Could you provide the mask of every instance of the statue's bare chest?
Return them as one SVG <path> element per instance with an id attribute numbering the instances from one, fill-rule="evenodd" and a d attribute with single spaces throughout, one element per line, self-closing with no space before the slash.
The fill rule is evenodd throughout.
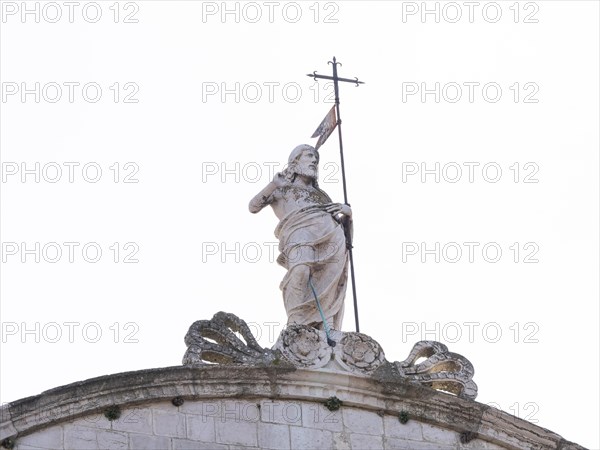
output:
<path id="1" fill-rule="evenodd" d="M 295 186 L 285 186 L 278 189 L 284 203 L 294 203 L 301 206 L 319 204 L 326 204 L 331 201 L 320 191 L 314 188 L 307 188 Z"/>

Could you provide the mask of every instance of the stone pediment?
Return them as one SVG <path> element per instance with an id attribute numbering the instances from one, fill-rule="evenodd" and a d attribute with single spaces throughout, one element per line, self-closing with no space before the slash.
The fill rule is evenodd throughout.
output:
<path id="1" fill-rule="evenodd" d="M 557 434 L 494 408 L 474 401 L 477 389 L 472 380 L 473 368 L 464 357 L 451 353 L 444 345 L 430 341 L 418 342 L 404 362 L 388 362 L 378 342 L 363 334 L 332 331 L 327 338 L 323 331 L 304 326 L 289 326 L 280 336 L 273 349 L 260 348 L 244 321 L 231 314 L 219 313 L 210 320 L 194 322 L 185 338 L 188 347 L 183 365 L 103 376 L 60 387 L 4 405 L 1 409 L 0 439 L 4 448 L 27 450 L 44 449 L 223 449 L 257 448 L 280 449 L 314 448 L 349 449 L 381 448 L 392 449 L 544 449 L 579 450 L 584 448 L 567 441 Z"/>
<path id="2" fill-rule="evenodd" d="M 288 444 L 279 448 L 299 448 L 308 441 L 304 448 L 364 448 L 365 442 L 380 442 L 380 448 L 453 449 L 583 449 L 552 432 L 489 406 L 442 392 L 405 380 L 361 376 L 348 372 L 315 370 L 274 363 L 261 366 L 235 364 L 170 367 L 108 375 L 54 389 L 2 406 L 1 437 L 15 443 L 14 449 L 61 448 L 131 448 L 228 448 L 236 442 L 237 448 L 269 448 L 264 442 L 269 436 L 274 440 L 287 435 Z M 332 398 L 339 399 L 338 409 L 331 411 L 324 406 Z M 324 447 L 311 447 L 311 442 L 323 442 Z M 265 429 L 274 431 L 266 436 L 259 433 Z M 239 437 L 235 429 L 242 430 L 244 436 Z M 252 439 L 255 445 L 239 439 Z"/>

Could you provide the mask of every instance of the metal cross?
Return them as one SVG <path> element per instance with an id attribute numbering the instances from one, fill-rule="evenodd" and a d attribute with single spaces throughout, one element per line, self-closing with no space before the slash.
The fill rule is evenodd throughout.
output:
<path id="1" fill-rule="evenodd" d="M 332 80 L 334 85 L 335 103 L 337 118 L 337 123 L 342 174 L 344 201 L 346 205 L 350 206 L 348 202 L 346 181 L 344 160 L 341 121 L 338 82 L 347 82 L 354 83 L 357 87 L 364 82 L 358 80 L 358 78 L 353 79 L 343 78 L 339 77 L 337 71 L 337 65 L 341 65 L 334 56 L 332 61 L 327 62 L 333 66 L 333 76 L 320 75 L 315 71 L 311 74 L 306 75 L 315 79 L 319 79 Z M 348 246 L 350 265 L 355 317 L 355 323 L 356 331 L 359 332 L 359 323 L 357 301 L 356 287 L 353 258 L 352 245 L 348 239 Z"/>

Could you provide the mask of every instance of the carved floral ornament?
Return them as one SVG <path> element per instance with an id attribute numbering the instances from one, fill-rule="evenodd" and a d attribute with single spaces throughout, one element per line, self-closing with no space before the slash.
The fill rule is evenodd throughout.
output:
<path id="1" fill-rule="evenodd" d="M 293 364 L 299 366 L 306 368 L 320 368 L 327 364 L 331 358 L 331 349 L 323 339 L 318 330 L 314 328 L 306 326 L 291 326 L 282 332 L 274 348 L 280 350 L 285 359 Z"/>
<path id="2" fill-rule="evenodd" d="M 344 367 L 351 372 L 366 373 L 372 373 L 381 365 L 385 362 L 385 356 L 382 348 L 377 342 L 365 334 L 359 333 L 345 333 L 340 342 L 339 360 Z"/>
<path id="3" fill-rule="evenodd" d="M 463 356 L 449 352 L 445 345 L 434 341 L 421 341 L 416 343 L 405 361 L 391 363 L 386 360 L 383 350 L 377 342 L 369 336 L 361 333 L 335 331 L 336 346 L 328 346 L 326 332 L 304 325 L 290 325 L 282 331 L 273 349 L 261 348 L 252 335 L 248 326 L 243 320 L 232 314 L 219 312 L 210 320 L 202 320 L 193 323 L 184 339 L 188 348 L 183 359 L 183 365 L 228 364 L 266 365 L 276 364 L 283 360 L 293 366 L 314 370 L 319 369 L 347 372 L 361 376 L 372 376 L 380 369 L 387 368 L 392 377 L 418 383 L 425 386 L 450 393 L 462 398 L 475 399 L 477 395 L 477 386 L 472 380 L 474 372 L 472 364 Z"/>

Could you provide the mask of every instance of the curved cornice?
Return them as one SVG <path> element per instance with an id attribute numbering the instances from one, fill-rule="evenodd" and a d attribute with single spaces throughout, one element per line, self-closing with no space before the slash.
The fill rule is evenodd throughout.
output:
<path id="1" fill-rule="evenodd" d="M 489 406 L 441 392 L 408 381 L 388 380 L 384 373 L 376 377 L 364 377 L 332 371 L 300 369 L 285 365 L 273 365 L 262 367 L 239 365 L 207 365 L 198 367 L 178 366 L 122 373 L 94 378 L 55 388 L 38 395 L 15 401 L 3 406 L 1 412 L 0 439 L 16 438 L 56 424 L 103 411 L 114 404 L 123 407 L 147 404 L 181 397 L 187 401 L 207 399 L 240 398 L 260 398 L 322 402 L 334 395 L 343 401 L 343 407 L 353 407 L 396 415 L 403 410 L 413 419 L 472 436 L 512 449 L 534 448 L 553 449 L 584 449 L 576 444 L 566 441 L 557 434 Z"/>

